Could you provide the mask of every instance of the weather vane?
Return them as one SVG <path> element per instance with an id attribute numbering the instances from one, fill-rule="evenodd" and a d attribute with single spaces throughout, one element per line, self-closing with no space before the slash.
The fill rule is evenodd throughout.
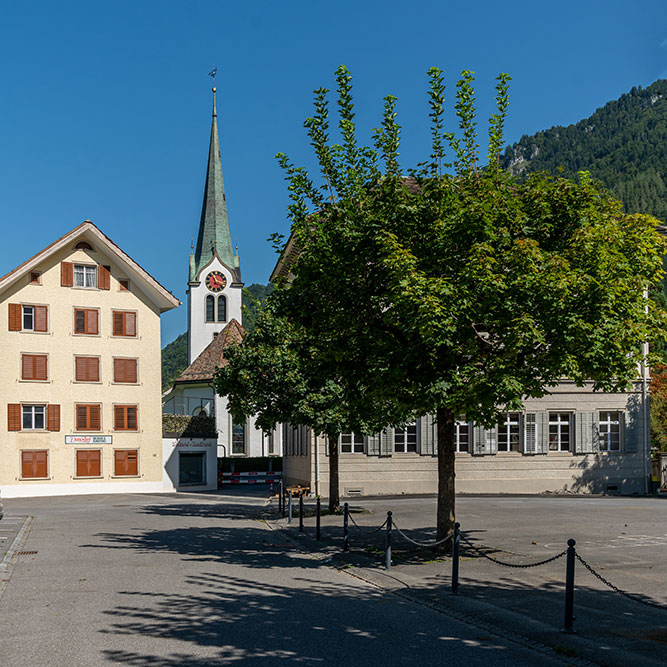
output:
<path id="1" fill-rule="evenodd" d="M 207 74 L 213 78 L 213 82 L 214 88 L 216 84 L 215 79 L 217 72 L 217 66 L 215 65 L 213 65 L 213 69 Z"/>

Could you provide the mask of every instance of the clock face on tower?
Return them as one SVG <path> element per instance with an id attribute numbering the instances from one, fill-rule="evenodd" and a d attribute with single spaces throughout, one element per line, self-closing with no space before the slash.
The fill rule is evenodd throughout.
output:
<path id="1" fill-rule="evenodd" d="M 205 280 L 205 284 L 208 289 L 213 292 L 219 292 L 225 288 L 227 281 L 225 277 L 221 272 L 216 270 L 211 272 L 207 275 Z"/>

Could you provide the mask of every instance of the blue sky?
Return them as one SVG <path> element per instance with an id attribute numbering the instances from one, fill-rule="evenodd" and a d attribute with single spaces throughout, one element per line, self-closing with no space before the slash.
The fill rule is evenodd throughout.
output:
<path id="1" fill-rule="evenodd" d="M 210 79 L 207 74 L 216 63 L 222 156 L 233 241 L 238 244 L 245 283 L 266 282 L 276 259 L 266 238 L 273 232 L 287 232 L 285 183 L 273 155 L 284 150 L 296 163 L 312 166 L 312 155 L 301 123 L 311 110 L 312 90 L 321 85 L 332 87 L 335 67 L 344 63 L 353 72 L 359 136 L 365 141 L 380 117 L 383 95 L 396 94 L 402 133 L 402 164 L 410 168 L 428 153 L 426 70 L 435 64 L 446 71 L 450 108 L 458 74 L 464 69 L 475 70 L 480 130 L 485 133 L 484 119 L 492 112 L 494 78 L 502 71 L 513 76 L 506 136 L 508 143 L 542 129 L 576 122 L 636 85 L 646 86 L 667 75 L 667 4 L 664 0 L 559 2 L 422 2 L 285 0 L 281 2 L 186 0 L 90 2 L 4 2 L 0 33 L 0 213 L 6 241 L 0 246 L 1 275 L 88 217 L 184 302 L 189 249 L 199 221 L 210 126 Z M 185 306 L 163 317 L 163 345 L 186 329 Z"/>

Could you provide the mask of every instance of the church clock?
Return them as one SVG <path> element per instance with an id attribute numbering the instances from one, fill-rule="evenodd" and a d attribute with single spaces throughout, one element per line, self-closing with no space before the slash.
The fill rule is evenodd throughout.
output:
<path id="1" fill-rule="evenodd" d="M 211 272 L 207 275 L 205 280 L 205 284 L 208 289 L 213 292 L 219 292 L 224 289 L 227 283 L 225 276 L 221 272 L 216 270 Z"/>

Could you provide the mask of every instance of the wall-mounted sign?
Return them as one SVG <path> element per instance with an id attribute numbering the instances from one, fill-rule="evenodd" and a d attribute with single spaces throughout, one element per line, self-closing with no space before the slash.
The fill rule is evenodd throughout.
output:
<path id="1" fill-rule="evenodd" d="M 101 436 L 65 435 L 65 444 L 112 444 L 112 435 L 107 435 Z"/>

